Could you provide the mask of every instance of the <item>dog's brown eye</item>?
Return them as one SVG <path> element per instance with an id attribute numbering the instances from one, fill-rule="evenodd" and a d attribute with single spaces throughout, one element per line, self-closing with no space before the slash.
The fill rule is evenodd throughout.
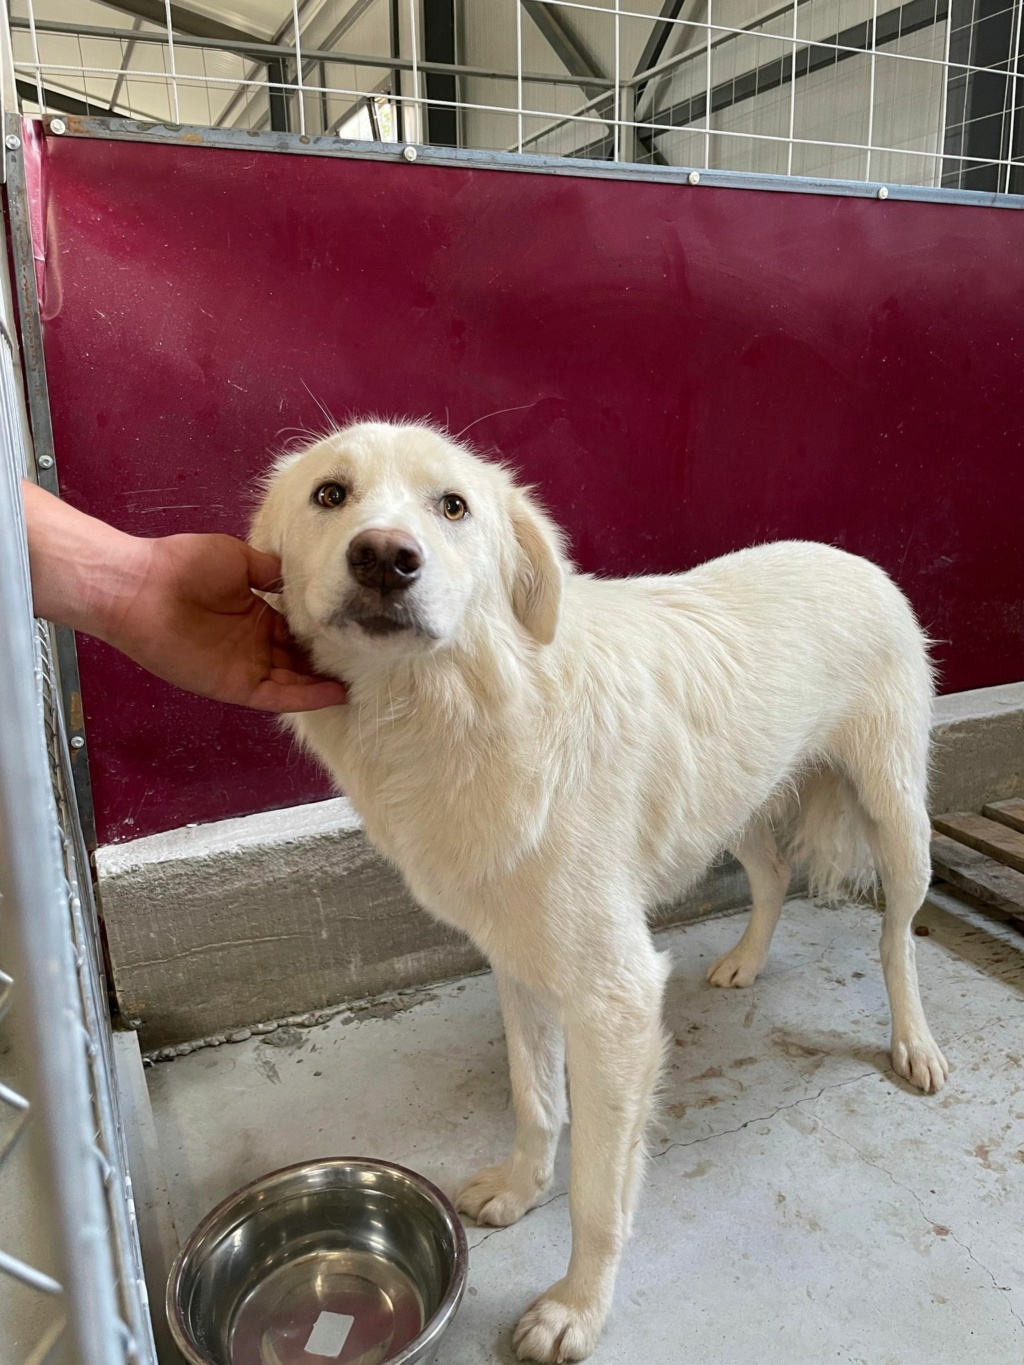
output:
<path id="1" fill-rule="evenodd" d="M 318 487 L 313 494 L 313 499 L 315 503 L 324 508 L 336 508 L 344 503 L 346 496 L 346 489 L 338 483 L 328 482 Z"/>
<path id="2" fill-rule="evenodd" d="M 457 495 L 449 494 L 442 499 L 442 506 L 445 517 L 451 521 L 457 521 L 462 519 L 468 510 L 465 501 Z"/>

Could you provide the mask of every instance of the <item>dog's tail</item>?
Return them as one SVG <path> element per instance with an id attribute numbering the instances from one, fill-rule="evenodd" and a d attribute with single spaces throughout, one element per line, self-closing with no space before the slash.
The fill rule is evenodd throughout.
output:
<path id="1" fill-rule="evenodd" d="M 806 870 L 809 892 L 813 897 L 829 901 L 844 895 L 862 895 L 875 889 L 876 873 L 868 840 L 867 818 L 849 781 L 839 773 L 820 768 L 804 776 L 798 783 L 797 802 L 784 842 L 786 853 L 792 865 Z"/>

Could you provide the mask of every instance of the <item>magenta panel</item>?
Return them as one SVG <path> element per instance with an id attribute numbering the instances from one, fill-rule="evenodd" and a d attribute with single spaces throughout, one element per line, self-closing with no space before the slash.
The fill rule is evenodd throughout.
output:
<path id="1" fill-rule="evenodd" d="M 957 690 L 1024 678 L 1024 589 L 1021 376 L 1024 371 L 1024 215 L 1006 210 L 656 184 L 50 137 L 40 167 L 45 224 L 45 340 L 61 484 L 70 501 L 140 534 L 203 529 L 242 533 L 267 453 L 320 420 L 319 403 L 339 419 L 366 413 L 433 417 L 513 460 L 568 529 L 581 566 L 609 574 L 679 570 L 748 542 L 794 536 L 826 540 L 871 557 L 893 573 L 938 641 L 944 689 Z M 93 642 L 83 642 L 81 667 L 101 841 L 322 797 L 327 787 L 263 718 L 178 694 Z"/>

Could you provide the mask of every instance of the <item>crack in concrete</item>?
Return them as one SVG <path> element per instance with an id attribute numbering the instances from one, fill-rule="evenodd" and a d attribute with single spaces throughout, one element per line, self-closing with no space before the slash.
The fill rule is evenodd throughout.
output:
<path id="1" fill-rule="evenodd" d="M 784 966 L 776 962 L 772 965 L 772 979 L 779 979 L 825 961 L 827 956 L 836 943 L 844 936 L 844 930 L 832 937 L 821 951 L 817 953 Z M 760 971 L 751 986 L 761 983 L 761 972 Z M 732 951 L 740 945 L 738 940 Z"/>
<path id="2" fill-rule="evenodd" d="M 753 1116 L 740 1125 L 684 1141 L 674 1142 L 659 1152 L 650 1155 L 649 1160 L 658 1160 L 674 1149 L 701 1144 L 742 1131 L 754 1123 L 769 1121 L 783 1111 L 816 1101 L 826 1092 L 849 1085 L 880 1074 L 876 1069 L 823 1086 L 815 1093 L 781 1105 L 767 1115 Z M 511 1224 L 491 1230 L 470 1246 L 471 1252 L 515 1224 Z M 534 1212 L 567 1197 L 568 1191 L 561 1191 L 533 1207 L 528 1213 Z"/>
<path id="3" fill-rule="evenodd" d="M 671 1143 L 661 1151 L 650 1155 L 650 1161 L 659 1160 L 673 1150 L 698 1145 L 740 1132 L 755 1123 L 769 1121 L 784 1111 L 817 1101 L 824 1093 L 851 1085 L 880 1074 L 876 1068 L 853 1077 L 823 1086 L 815 1093 L 778 1106 L 769 1114 L 752 1117 L 736 1127 L 716 1131 L 701 1137 Z M 821 1128 L 852 1151 L 865 1164 L 881 1172 L 899 1189 L 913 1198 L 922 1217 L 930 1227 L 945 1226 L 929 1216 L 921 1198 L 912 1188 L 902 1183 L 887 1168 L 872 1160 L 855 1144 L 828 1126 L 816 1113 L 812 1118 Z M 995 1289 L 1005 1294 L 1011 1293 L 1011 1287 L 999 1284 L 994 1272 L 980 1260 L 969 1246 L 950 1228 L 949 1236 L 968 1256 L 988 1278 Z M 499 1227 L 490 1231 L 469 1249 L 473 1251 L 500 1233 L 506 1231 L 508 1227 Z M 539 1209 L 567 1197 L 568 1191 L 561 1191 L 533 1207 Z M 1006 1304 L 1015 1321 L 1024 1329 L 1024 1320 L 1007 1298 Z"/>
<path id="4" fill-rule="evenodd" d="M 817 1115 L 813 1115 L 814 1120 L 827 1132 L 837 1140 L 854 1152 L 858 1159 L 868 1166 L 881 1172 L 899 1189 L 913 1198 L 922 1217 L 930 1228 L 941 1227 L 946 1228 L 947 1224 L 940 1224 L 928 1214 L 922 1199 L 915 1190 L 897 1179 L 893 1173 L 880 1163 L 872 1160 L 854 1143 L 832 1129 Z M 970 1247 L 950 1228 L 948 1234 L 955 1244 L 965 1251 L 969 1257 L 989 1279 L 996 1290 L 1007 1294 L 1011 1292 L 1011 1287 L 999 1284 L 994 1273 L 978 1258 Z M 1011 1314 L 1024 1330 L 1024 1321 L 1008 1298 L 1005 1302 Z"/>
<path id="5" fill-rule="evenodd" d="M 781 1113 L 791 1109 L 812 1107 L 827 1091 L 860 1083 L 866 1079 L 883 1074 L 874 1068 L 839 1081 L 817 1087 L 813 1092 L 774 1107 L 772 1111 L 751 1117 L 739 1124 L 699 1136 L 674 1141 L 650 1157 L 655 1162 L 674 1149 L 703 1145 L 715 1139 L 741 1132 L 750 1126 L 770 1122 Z M 914 1190 L 903 1184 L 884 1166 L 872 1160 L 853 1143 L 829 1127 L 812 1110 L 808 1117 L 823 1130 L 852 1151 L 859 1161 L 880 1171 L 902 1192 L 912 1197 L 929 1228 L 943 1225 L 930 1217 L 923 1201 Z M 950 1240 L 971 1260 L 994 1289 L 1009 1296 L 1010 1288 L 1001 1284 L 995 1274 L 974 1252 L 972 1248 L 951 1229 L 948 1235 Z M 842 934 L 830 937 L 818 950 L 792 966 L 787 972 L 804 968 L 815 963 L 826 963 Z M 994 1018 L 972 1026 L 949 1040 L 947 1046 L 953 1048 L 960 1046 L 966 1038 L 987 1030 L 990 1025 L 1001 1021 Z M 500 1227 L 486 1229 L 472 1247 L 473 1251 L 508 1229 Z M 551 1195 L 535 1206 L 537 1210 L 567 1198 L 567 1190 L 562 1190 Z M 1007 1307 L 1020 1328 L 1024 1328 L 1024 1320 L 1008 1296 Z"/>
<path id="6" fill-rule="evenodd" d="M 835 944 L 844 934 L 840 933 L 831 938 L 822 951 L 817 960 L 819 962 L 824 962 L 827 956 L 830 952 Z"/>
<path id="7" fill-rule="evenodd" d="M 880 1074 L 876 1068 L 856 1076 L 821 1087 L 817 1092 L 780 1105 L 769 1114 L 752 1117 L 735 1127 L 717 1131 L 704 1136 L 671 1143 L 659 1152 L 651 1154 L 649 1160 L 654 1161 L 659 1160 L 673 1150 L 700 1144 L 725 1136 L 740 1132 L 755 1123 L 769 1121 L 782 1112 L 817 1100 L 826 1092 L 849 1085 Z"/>
<path id="8" fill-rule="evenodd" d="M 506 1231 L 517 1224 L 513 1223 L 494 1228 L 470 1246 L 469 1251 L 474 1251 L 495 1236 Z M 535 1205 L 523 1215 L 524 1218 L 530 1214 L 546 1207 L 551 1204 L 567 1197 L 568 1191 L 564 1190 Z M 522 1218 L 516 1221 L 522 1222 Z"/>
<path id="9" fill-rule="evenodd" d="M 1005 1021 L 1006 1015 L 998 1015 L 975 1024 L 954 1038 L 950 1039 L 942 1045 L 943 1051 L 949 1051 L 969 1037 L 976 1036 L 989 1037 L 995 1028 L 1002 1025 Z"/>

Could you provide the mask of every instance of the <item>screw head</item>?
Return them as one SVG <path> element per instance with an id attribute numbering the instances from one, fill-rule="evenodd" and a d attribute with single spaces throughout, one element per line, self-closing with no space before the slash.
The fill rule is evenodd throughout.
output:
<path id="1" fill-rule="evenodd" d="M 53 457 L 49 455 L 43 455 L 38 458 L 37 463 L 38 467 L 42 469 L 49 469 L 53 467 L 54 463 Z"/>
<path id="2" fill-rule="evenodd" d="M 406 161 L 412 163 L 417 159 L 418 154 L 416 148 L 412 146 L 406 146 L 403 150 L 402 155 Z"/>
<path id="3" fill-rule="evenodd" d="M 880 200 L 884 200 L 888 198 L 889 191 L 884 185 L 877 190 L 877 198 Z"/>
<path id="4" fill-rule="evenodd" d="M 6 147 L 10 150 L 17 150 L 21 145 L 21 140 L 18 135 L 11 133 L 6 136 L 5 141 Z"/>
<path id="5" fill-rule="evenodd" d="M 700 175 L 698 171 L 691 171 L 687 177 L 689 185 L 697 185 L 700 181 Z"/>
<path id="6" fill-rule="evenodd" d="M 49 124 L 49 131 L 56 135 L 63 135 L 66 131 L 66 123 L 61 118 L 53 118 Z"/>
<path id="7" fill-rule="evenodd" d="M 75 735 L 70 740 L 70 747 L 76 750 L 81 750 L 85 745 L 85 739 L 80 735 Z"/>

